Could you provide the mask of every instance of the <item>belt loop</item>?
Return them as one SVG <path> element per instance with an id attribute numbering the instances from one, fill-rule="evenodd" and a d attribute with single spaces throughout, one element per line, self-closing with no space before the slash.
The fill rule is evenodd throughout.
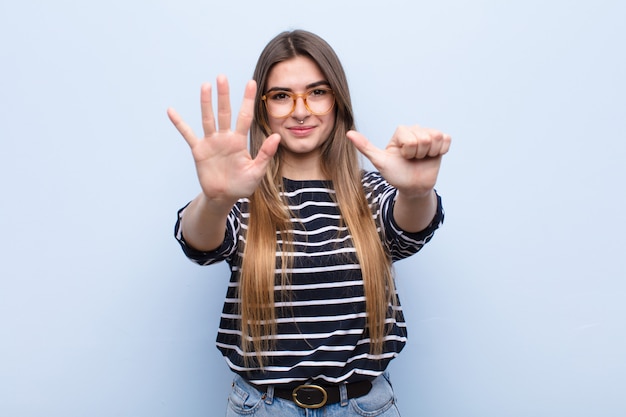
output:
<path id="1" fill-rule="evenodd" d="M 274 397 L 274 385 L 269 385 L 265 394 L 265 398 L 264 400 L 266 404 L 270 405 L 273 403 Z"/>
<path id="2" fill-rule="evenodd" d="M 347 383 L 343 383 L 339 385 L 340 400 L 340 404 L 342 408 L 348 405 Z"/>

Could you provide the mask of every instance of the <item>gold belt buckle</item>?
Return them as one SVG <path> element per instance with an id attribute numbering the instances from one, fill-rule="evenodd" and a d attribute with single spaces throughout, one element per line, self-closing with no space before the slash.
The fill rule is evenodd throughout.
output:
<path id="1" fill-rule="evenodd" d="M 315 409 L 323 407 L 327 403 L 328 395 L 326 391 L 323 387 L 316 385 L 312 385 L 306 384 L 296 387 L 292 392 L 292 396 L 293 400 L 298 406 L 302 408 Z M 318 391 L 321 393 L 322 397 L 321 401 L 313 404 L 306 404 L 302 402 L 299 398 L 299 390 L 309 390 Z M 309 398 L 307 398 L 309 401 L 312 400 L 309 393 Z M 302 400 L 306 400 L 303 397 Z"/>

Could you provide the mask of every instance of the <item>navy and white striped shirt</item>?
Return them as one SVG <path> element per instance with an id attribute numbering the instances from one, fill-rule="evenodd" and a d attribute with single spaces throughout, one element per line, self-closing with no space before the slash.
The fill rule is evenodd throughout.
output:
<path id="1" fill-rule="evenodd" d="M 334 191 L 330 181 L 296 181 L 285 179 L 284 184 L 289 207 L 296 218 L 292 220 L 294 227 L 294 260 L 288 288 L 289 297 L 283 300 L 281 284 L 275 287 L 277 323 L 276 346 L 273 351 L 263 353 L 268 362 L 263 369 L 245 365 L 240 340 L 241 335 L 238 305 L 239 258 L 242 254 L 245 243 L 242 231 L 246 229 L 249 216 L 247 199 L 240 200 L 233 208 L 228 216 L 225 239 L 221 247 L 211 252 L 200 252 L 187 245 L 182 234 L 180 222 L 184 208 L 180 210 L 175 234 L 185 253 L 191 260 L 206 266 L 226 259 L 232 271 L 221 318 L 216 344 L 232 370 L 255 384 L 291 385 L 313 379 L 328 383 L 353 382 L 378 376 L 385 370 L 390 360 L 397 356 L 406 343 L 407 334 L 405 321 L 398 301 L 396 315 L 388 314 L 387 322 L 391 325 L 391 331 L 385 336 L 383 354 L 376 356 L 370 354 L 370 341 L 366 328 L 366 311 L 363 282 L 349 230 L 341 225 L 339 209 L 332 197 Z M 408 233 L 400 230 L 392 216 L 396 190 L 376 172 L 363 172 L 362 183 L 384 246 L 394 261 L 405 258 L 419 251 L 431 238 L 443 220 L 443 212 L 439 196 L 437 213 L 431 224 L 420 233 Z M 277 272 L 277 283 L 280 283 L 280 270 Z M 277 251 L 277 260 L 282 254 Z"/>

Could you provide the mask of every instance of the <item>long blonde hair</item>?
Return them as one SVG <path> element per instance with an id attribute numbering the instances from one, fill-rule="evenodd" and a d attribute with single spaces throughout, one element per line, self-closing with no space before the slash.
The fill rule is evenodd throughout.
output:
<path id="1" fill-rule="evenodd" d="M 274 65 L 297 56 L 308 56 L 319 66 L 335 95 L 335 125 L 330 137 L 322 146 L 322 171 L 332 182 L 341 216 L 351 235 L 363 276 L 366 301 L 367 324 L 371 341 L 371 354 L 382 354 L 384 338 L 387 332 L 386 319 L 391 305 L 395 304 L 395 290 L 389 254 L 385 251 L 363 189 L 359 159 L 356 148 L 346 137 L 346 132 L 355 127 L 347 80 L 342 65 L 332 48 L 320 37 L 307 31 L 297 30 L 282 33 L 271 40 L 260 55 L 253 77 L 258 85 L 254 120 L 251 127 L 251 155 L 256 156 L 262 143 L 269 134 L 268 117 L 261 98 L 266 88 L 267 77 Z M 241 265 L 239 288 L 242 340 L 242 351 L 254 352 L 258 366 L 264 367 L 264 352 L 273 349 L 272 336 L 276 334 L 275 288 L 277 284 L 276 269 L 281 270 L 281 285 L 287 284 L 289 277 L 286 272 L 292 264 L 291 253 L 292 245 L 290 213 L 286 203 L 279 195 L 282 179 L 280 167 L 281 154 L 280 147 L 261 183 L 249 200 L 250 213 Z M 278 245 L 277 230 L 283 243 L 280 264 L 275 264 Z M 244 355 L 249 362 L 249 355 Z"/>

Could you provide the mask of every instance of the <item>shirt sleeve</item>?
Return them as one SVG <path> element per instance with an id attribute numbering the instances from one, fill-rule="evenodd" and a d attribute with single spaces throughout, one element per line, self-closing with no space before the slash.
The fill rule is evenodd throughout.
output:
<path id="1" fill-rule="evenodd" d="M 181 222 L 184 211 L 189 203 L 178 211 L 177 220 L 175 225 L 174 234 L 184 253 L 191 261 L 201 265 L 211 265 L 225 260 L 229 260 L 235 253 L 237 248 L 236 241 L 236 237 L 240 228 L 239 218 L 237 214 L 239 210 L 236 205 L 228 215 L 225 227 L 225 236 L 221 246 L 212 251 L 199 251 L 188 244 L 185 239 L 182 232 Z"/>

